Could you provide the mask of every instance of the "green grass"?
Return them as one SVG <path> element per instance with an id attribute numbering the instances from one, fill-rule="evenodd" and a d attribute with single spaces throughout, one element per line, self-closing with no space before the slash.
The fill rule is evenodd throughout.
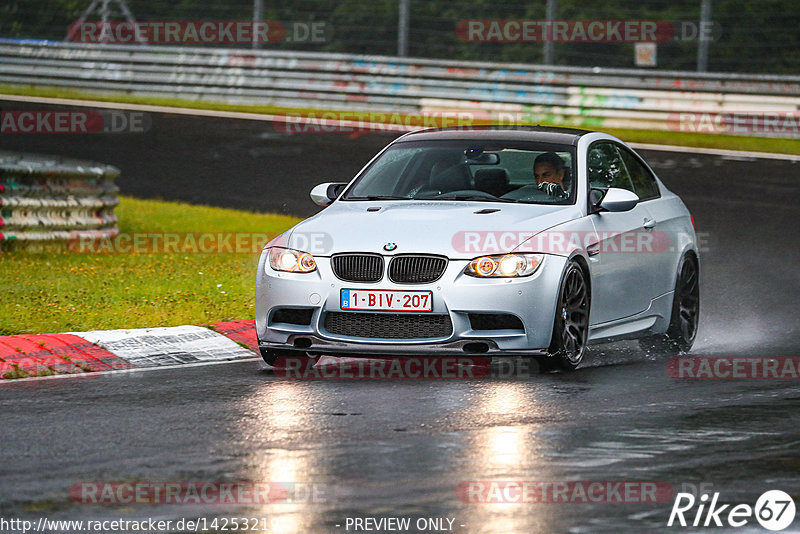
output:
<path id="1" fill-rule="evenodd" d="M 0 85 L 0 94 L 5 94 L 102 101 L 222 111 L 229 111 L 264 114 L 297 114 L 312 113 L 318 117 L 327 111 L 336 112 L 332 110 L 327 110 L 304 108 L 291 108 L 271 106 L 239 105 L 174 98 L 165 98 L 88 92 L 59 88 L 10 85 Z M 713 134 L 688 133 L 656 130 L 610 129 L 602 127 L 598 129 L 616 136 L 627 142 L 634 142 L 723 149 L 792 154 L 800 154 L 800 139 L 753 137 Z M 559 124 L 546 124 L 554 127 Z"/>
<path id="2" fill-rule="evenodd" d="M 254 283 L 258 258 L 258 253 L 211 253 L 150 254 L 146 253 L 80 254 L 66 252 L 34 253 L 20 250 L 0 255 L 0 334 L 36 333 L 196 324 L 253 317 Z M 129 233 L 204 232 L 261 233 L 275 235 L 297 223 L 298 219 L 286 216 L 253 213 L 217 208 L 122 197 L 116 212 L 120 217 L 120 231 Z"/>
<path id="3" fill-rule="evenodd" d="M 790 154 L 800 154 L 800 139 L 751 137 L 717 134 L 687 133 L 664 131 L 625 129 L 607 129 L 602 130 L 627 142 L 650 143 L 657 144 L 747 151 Z"/>

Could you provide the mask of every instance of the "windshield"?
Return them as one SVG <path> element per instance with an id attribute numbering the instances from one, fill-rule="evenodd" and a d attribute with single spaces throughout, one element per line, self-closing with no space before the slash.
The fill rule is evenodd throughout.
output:
<path id="1" fill-rule="evenodd" d="M 575 192 L 574 146 L 504 141 L 460 141 L 401 142 L 390 147 L 364 171 L 343 196 L 342 200 L 457 200 L 546 204 L 570 204 L 574 202 Z"/>

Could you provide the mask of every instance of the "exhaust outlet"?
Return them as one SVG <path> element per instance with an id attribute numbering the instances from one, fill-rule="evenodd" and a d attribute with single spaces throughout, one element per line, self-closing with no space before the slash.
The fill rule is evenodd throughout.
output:
<path id="1" fill-rule="evenodd" d="M 467 353 L 479 354 L 488 352 L 489 348 L 488 344 L 481 342 L 473 342 L 463 345 L 462 350 Z"/>
<path id="2" fill-rule="evenodd" d="M 301 349 L 305 349 L 311 347 L 312 343 L 310 339 L 301 337 L 299 338 L 294 339 L 293 344 L 295 348 Z"/>

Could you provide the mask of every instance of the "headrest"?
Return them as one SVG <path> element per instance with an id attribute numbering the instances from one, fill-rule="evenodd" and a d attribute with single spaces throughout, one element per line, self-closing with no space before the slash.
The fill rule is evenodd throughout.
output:
<path id="1" fill-rule="evenodd" d="M 481 169 L 476 171 L 474 177 L 476 188 L 481 189 L 490 186 L 508 185 L 509 179 L 507 172 L 504 168 L 496 167 L 498 168 L 491 168 Z"/>

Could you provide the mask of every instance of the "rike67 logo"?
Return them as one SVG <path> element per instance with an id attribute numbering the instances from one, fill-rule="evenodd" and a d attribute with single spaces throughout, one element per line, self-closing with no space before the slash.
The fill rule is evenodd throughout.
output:
<path id="1" fill-rule="evenodd" d="M 706 493 L 702 494 L 697 500 L 692 493 L 677 493 L 667 525 L 667 526 L 696 527 L 742 527 L 750 523 L 754 517 L 762 527 L 772 531 L 780 531 L 791 525 L 795 518 L 795 504 L 791 496 L 781 490 L 770 490 L 760 496 L 753 507 L 747 504 L 740 504 L 734 505 L 728 504 L 718 505 L 719 493 L 715 492 L 711 497 Z"/>

